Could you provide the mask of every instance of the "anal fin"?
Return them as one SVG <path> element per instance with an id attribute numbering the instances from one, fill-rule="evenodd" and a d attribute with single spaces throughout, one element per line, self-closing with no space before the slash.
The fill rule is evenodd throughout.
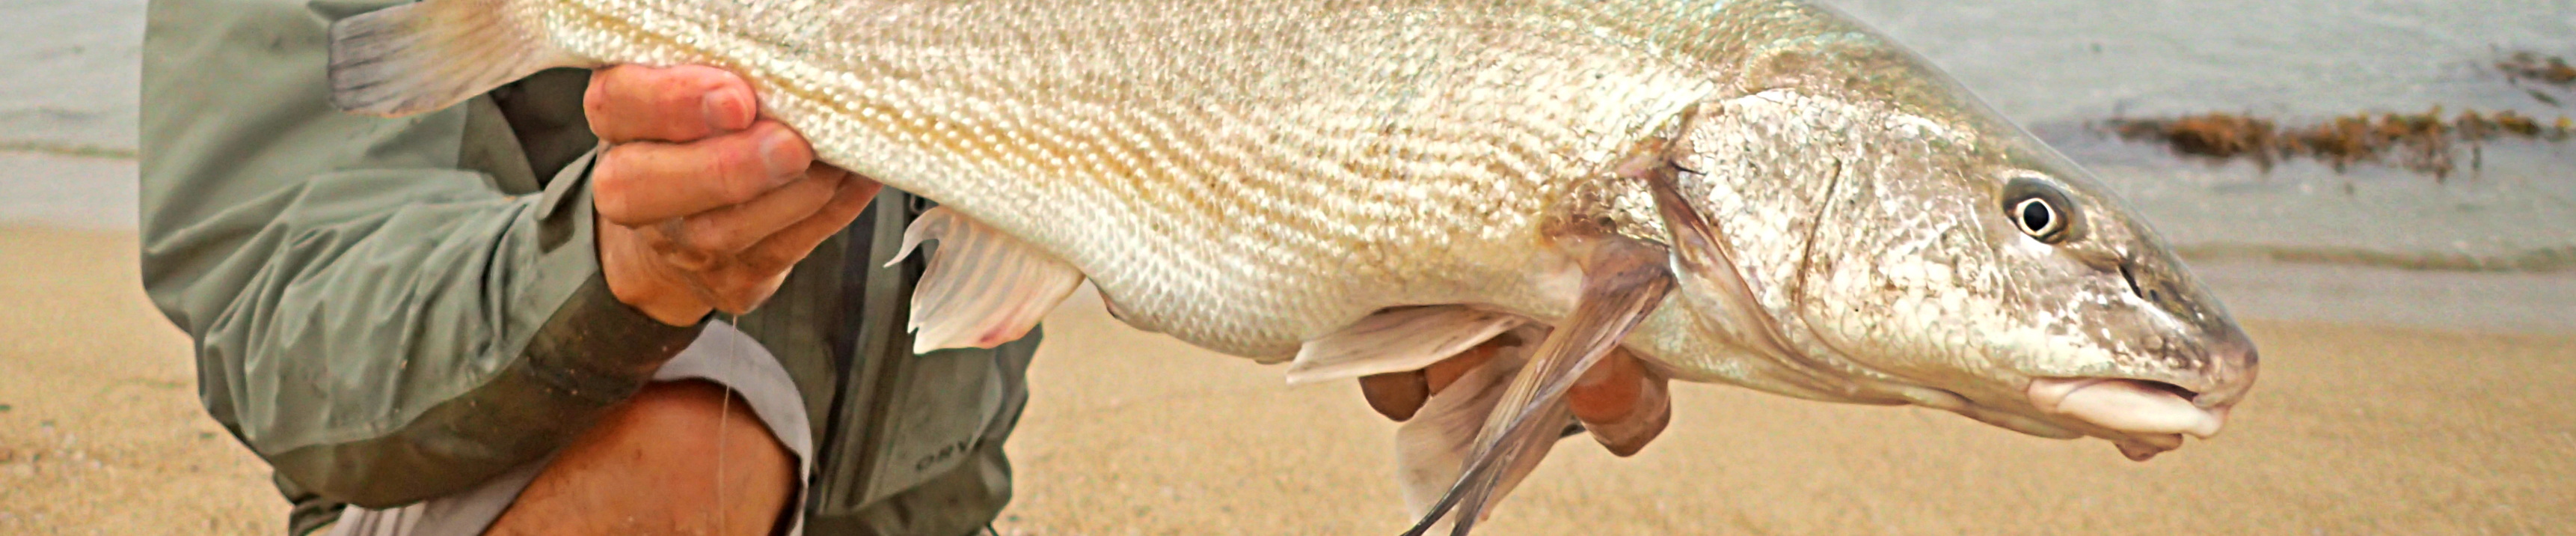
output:
<path id="1" fill-rule="evenodd" d="M 329 76 L 332 86 L 331 102 L 340 110 L 378 116 L 395 117 L 439 110 L 548 68 L 582 66 L 592 63 L 560 50 L 533 28 L 511 18 L 518 11 L 502 0 L 431 0 L 399 5 L 343 19 L 331 25 Z"/>
<path id="2" fill-rule="evenodd" d="M 1374 313 L 1332 334 L 1304 343 L 1286 373 L 1289 384 L 1302 384 L 1354 378 L 1375 374 L 1416 370 L 1468 350 L 1528 321 L 1516 315 L 1452 305 L 1392 308 Z"/>
<path id="3" fill-rule="evenodd" d="M 906 231 L 902 251 L 894 257 L 897 263 L 927 240 L 940 241 L 913 295 L 908 328 L 916 331 L 913 352 L 921 353 L 948 348 L 989 348 L 1023 337 L 1046 314 L 1065 299 L 1084 280 L 1084 274 L 1067 263 L 1036 247 L 943 206 L 935 207 L 919 216 Z"/>
<path id="4" fill-rule="evenodd" d="M 1510 476 L 1525 473 L 1524 464 L 1535 464 L 1547 447 L 1562 436 L 1562 427 L 1567 422 L 1566 394 L 1581 374 L 1613 351 L 1622 339 L 1654 310 L 1675 285 L 1664 249 L 1620 237 L 1599 237 L 1585 255 L 1582 292 L 1573 310 L 1532 350 L 1527 365 L 1511 379 L 1477 434 L 1477 441 L 1456 481 L 1406 534 L 1422 536 L 1445 517 L 1453 523 L 1452 535 L 1467 535 Z"/>

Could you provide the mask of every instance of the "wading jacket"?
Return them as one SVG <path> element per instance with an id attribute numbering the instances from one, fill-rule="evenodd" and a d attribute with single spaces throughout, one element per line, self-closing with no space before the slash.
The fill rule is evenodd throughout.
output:
<path id="1" fill-rule="evenodd" d="M 644 383 L 653 366 L 685 347 L 704 327 L 666 327 L 613 299 L 595 256 L 587 172 L 595 145 L 579 106 L 587 74 L 550 70 L 441 112 L 392 120 L 343 114 L 328 105 L 326 28 L 332 21 L 388 5 L 386 0 L 157 0 L 149 8 L 143 75 L 141 189 L 144 284 L 164 315 L 195 338 L 202 400 L 209 413 L 275 469 L 274 483 L 293 504 L 291 532 L 310 533 L 350 504 L 383 509 L 450 494 L 551 454 Z M 990 349 L 914 354 L 900 328 L 923 255 L 886 269 L 903 228 L 924 203 L 890 189 L 857 223 L 801 261 L 774 299 L 738 322 L 788 370 L 809 413 L 816 454 L 805 492 L 808 534 L 962 535 L 988 524 L 1010 495 L 1010 473 L 1001 448 L 1025 400 L 1024 372 L 1037 337 Z"/>

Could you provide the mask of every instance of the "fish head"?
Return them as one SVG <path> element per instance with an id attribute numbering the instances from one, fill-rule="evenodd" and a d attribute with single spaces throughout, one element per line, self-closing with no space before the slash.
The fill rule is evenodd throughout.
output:
<path id="1" fill-rule="evenodd" d="M 2133 460 L 2179 447 L 2183 436 L 2211 437 L 2254 382 L 2258 360 L 2254 346 L 2221 304 L 2135 211 L 2079 166 L 2007 120 L 1920 58 L 1857 29 L 1829 39 L 1811 39 L 1752 62 L 1736 96 L 1702 104 L 1673 159 L 1696 203 L 1728 225 L 1753 302 L 1769 316 L 1778 368 L 1802 397 L 1933 406 L 2036 436 L 2108 438 Z M 1682 273 L 1681 296 L 1704 312 L 1728 307 L 1708 295 L 1727 291 Z M 1730 340 L 1747 340 L 1741 327 L 1720 327 Z"/>
<path id="2" fill-rule="evenodd" d="M 2082 171 L 2029 140 L 2005 140 L 2003 155 L 1933 158 L 1881 168 L 1883 173 L 1846 177 L 1850 190 L 1816 227 L 1793 312 L 1813 344 L 1803 349 L 1845 363 L 1844 370 L 1900 392 L 1909 403 L 1924 400 L 1998 425 L 2048 436 L 2087 435 L 2111 439 L 2126 455 L 2139 460 L 2180 446 L 2183 436 L 2213 437 L 2255 380 L 2258 358 L 2253 344 L 2210 290 L 2199 282 L 2144 220 Z M 1937 389 L 1937 394 L 1902 393 L 1909 389 Z"/>

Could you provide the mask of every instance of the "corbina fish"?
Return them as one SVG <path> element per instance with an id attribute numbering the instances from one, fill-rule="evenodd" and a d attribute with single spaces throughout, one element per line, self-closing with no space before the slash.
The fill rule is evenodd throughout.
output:
<path id="1" fill-rule="evenodd" d="M 912 309 L 917 349 L 990 345 L 1018 337 L 1086 278 L 1123 322 L 1217 351 L 1289 365 L 1292 381 L 1317 381 L 1415 369 L 1511 333 L 1522 344 L 1435 397 L 1399 433 L 1401 477 L 1422 533 L 1443 522 L 1462 534 L 1533 465 L 1569 422 L 1564 390 L 1601 356 L 1624 348 L 1658 374 L 1824 401 L 1931 406 L 2036 436 L 2106 438 L 2137 460 L 2215 433 L 2256 377 L 2253 344 L 2146 224 L 2078 166 L 1993 112 L 1924 60 L 1831 9 L 1801 0 L 1074 0 L 430 0 L 345 19 L 332 27 L 332 97 L 339 108 L 390 117 L 439 109 L 544 68 L 705 63 L 738 72 L 759 92 L 761 109 L 810 138 L 821 160 L 941 203 L 908 232 L 907 246 L 940 240 Z"/>

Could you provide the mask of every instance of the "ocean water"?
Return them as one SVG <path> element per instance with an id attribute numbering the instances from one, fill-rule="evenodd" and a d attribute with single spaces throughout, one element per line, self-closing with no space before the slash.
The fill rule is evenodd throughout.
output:
<path id="1" fill-rule="evenodd" d="M 136 225 L 134 148 L 137 132 L 140 53 L 144 0 L 0 0 L 0 224 L 29 223 L 88 228 L 129 228 Z"/>
<path id="2" fill-rule="evenodd" d="M 2491 66 L 2511 50 L 2576 58 L 2576 0 L 2288 0 L 2275 2 L 1974 0 L 1954 1 L 1841 0 L 1832 4 L 1880 28 L 1937 63 L 2003 113 L 2045 138 L 2127 197 L 2191 258 L 2248 257 L 2445 269 L 2576 269 L 2576 145 L 2499 140 L 2480 149 L 2482 165 L 2442 180 L 2390 168 L 2364 166 L 2343 174 L 2314 162 L 2293 162 L 2265 171 L 2251 164 L 2216 166 L 2167 154 L 2162 148 L 2107 139 L 2086 124 L 2114 117 L 2165 117 L 2215 111 L 2273 116 L 2292 124 L 2360 112 L 2510 110 L 2544 119 L 2576 114 L 2539 96 L 2576 104 L 2576 91 L 2509 82 Z"/>
<path id="3" fill-rule="evenodd" d="M 2514 111 L 2547 119 L 2576 113 L 2541 96 L 2576 105 L 2576 91 L 2510 83 L 2491 64 L 2512 50 L 2576 57 L 2576 0 L 2285 0 L 2272 2 L 1996 0 L 1827 0 L 1929 58 L 2001 111 L 2085 165 L 2129 200 L 2196 264 L 2286 263 L 2457 274 L 2500 274 L 2501 280 L 2472 284 L 2439 277 L 2376 276 L 2375 288 L 2408 287 L 2397 309 L 2495 309 L 2494 299 L 2519 299 L 2515 321 L 2576 330 L 2576 294 L 2568 282 L 2576 272 L 2576 145 L 2499 140 L 2480 148 L 2480 165 L 2442 180 L 2388 168 L 2362 167 L 2345 172 L 2298 161 L 2266 169 L 2174 157 L 2159 147 L 2110 140 L 2090 126 L 2107 118 L 2170 116 L 2215 111 L 2253 113 L 2296 123 L 2349 113 L 2476 109 Z M 0 6 L 0 221 L 87 227 L 131 227 L 141 0 L 10 0 Z M 2345 288 L 2245 283 L 2283 297 L 2257 309 L 2294 317 L 2336 317 L 2300 296 L 2352 293 Z M 2477 326 L 2494 320 L 2438 311 L 2409 322 Z M 2461 294 L 2452 288 L 2494 288 L 2493 292 Z"/>
<path id="4" fill-rule="evenodd" d="M 28 153 L 26 145 L 41 144 L 56 153 L 81 148 L 130 153 L 136 136 L 140 49 L 143 32 L 144 0 L 10 0 L 0 4 L 0 150 L 15 148 Z"/>

